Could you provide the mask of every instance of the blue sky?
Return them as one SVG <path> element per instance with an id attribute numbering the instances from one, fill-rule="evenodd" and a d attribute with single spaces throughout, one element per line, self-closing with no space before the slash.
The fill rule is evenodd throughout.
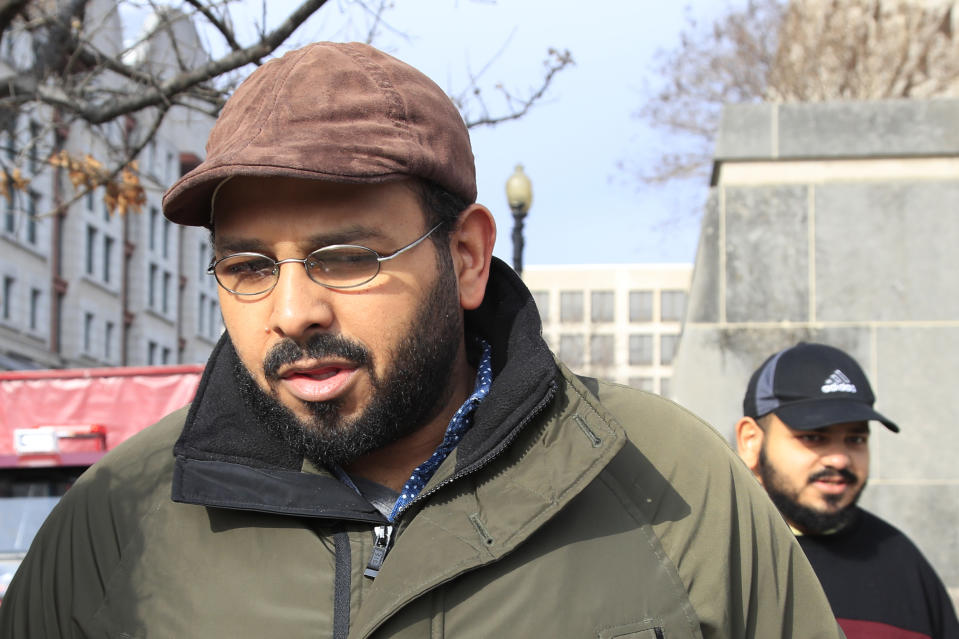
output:
<path id="1" fill-rule="evenodd" d="M 522 163 L 533 184 L 534 201 L 526 221 L 524 262 L 530 264 L 690 262 L 694 259 L 699 230 L 698 213 L 707 195 L 707 184 L 660 188 L 645 186 L 619 167 L 622 162 L 641 162 L 678 141 L 648 128 L 633 115 L 642 103 L 646 84 L 658 82 L 652 74 L 653 55 L 661 47 L 673 48 L 684 25 L 685 6 L 707 19 L 726 4 L 708 0 L 686 3 L 645 0 L 499 0 L 396 0 L 374 44 L 422 70 L 451 94 L 462 90 L 470 77 L 486 67 L 479 84 L 491 95 L 497 81 L 519 94 L 537 84 L 548 47 L 570 50 L 576 64 L 559 74 L 544 100 L 522 120 L 470 131 L 477 163 L 478 200 L 493 211 L 499 228 L 495 254 L 510 262 L 512 220 L 503 188 L 516 163 Z M 292 37 L 289 43 L 296 45 L 324 39 L 345 40 L 363 37 L 367 17 L 344 0 L 332 0 Z M 260 2 L 248 0 L 233 6 L 234 23 L 239 31 L 261 18 Z M 298 3 L 288 0 L 270 0 L 267 22 L 273 24 Z"/>

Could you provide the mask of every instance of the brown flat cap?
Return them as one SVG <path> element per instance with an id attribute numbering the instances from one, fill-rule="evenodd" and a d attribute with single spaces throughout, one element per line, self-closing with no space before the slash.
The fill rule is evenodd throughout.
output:
<path id="1" fill-rule="evenodd" d="M 206 159 L 172 186 L 163 197 L 164 215 L 173 222 L 200 227 L 210 223 L 210 199 L 217 184 L 229 176 L 279 176 L 353 183 L 379 183 L 413 177 L 428 179 L 472 203 L 476 199 L 475 167 L 467 129 L 456 107 L 438 86 L 418 70 L 366 44 L 318 42 L 269 61 L 251 74 L 228 100 L 208 137 Z"/>

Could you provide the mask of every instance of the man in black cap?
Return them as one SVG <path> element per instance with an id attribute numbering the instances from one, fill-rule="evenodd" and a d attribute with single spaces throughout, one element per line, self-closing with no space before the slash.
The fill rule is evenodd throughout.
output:
<path id="1" fill-rule="evenodd" d="M 736 425 L 737 450 L 793 529 L 823 585 L 835 613 L 848 639 L 907 639 L 959 637 L 959 624 L 952 604 L 939 577 L 912 542 L 901 531 L 856 505 L 869 476 L 869 421 L 878 421 L 895 433 L 900 428 L 873 408 L 875 399 L 866 376 L 855 360 L 839 349 L 822 344 L 801 343 L 771 355 L 751 376 L 744 400 L 744 416 Z"/>

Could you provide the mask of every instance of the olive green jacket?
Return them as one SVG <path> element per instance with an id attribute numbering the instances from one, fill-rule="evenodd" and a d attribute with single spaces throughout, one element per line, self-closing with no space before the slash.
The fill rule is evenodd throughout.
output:
<path id="1" fill-rule="evenodd" d="M 528 292 L 498 266 L 496 300 L 520 296 L 519 303 L 496 305 L 497 321 L 481 314 L 484 323 L 507 324 L 506 335 L 483 334 L 494 341 L 494 387 L 475 415 L 473 428 L 395 525 L 392 545 L 375 579 L 363 575 L 374 551 L 374 527 L 386 523 L 371 506 L 326 473 L 305 466 L 247 426 L 221 373 L 236 359 L 227 339 L 215 354 L 193 405 L 168 417 L 112 451 L 69 491 L 42 529 L 0 607 L 0 637 L 228 637 L 359 637 L 393 638 L 580 637 L 661 639 L 739 637 L 782 638 L 842 637 L 822 591 L 797 542 L 754 479 L 715 431 L 675 404 L 641 391 L 577 378 L 553 361 L 541 341 Z"/>

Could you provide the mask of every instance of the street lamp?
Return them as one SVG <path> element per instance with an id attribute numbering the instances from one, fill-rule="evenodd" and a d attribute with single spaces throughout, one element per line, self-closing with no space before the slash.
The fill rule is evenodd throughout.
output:
<path id="1" fill-rule="evenodd" d="M 518 275 L 522 276 L 522 254 L 524 245 L 523 232 L 524 219 L 530 208 L 532 201 L 532 189 L 530 180 L 523 170 L 522 164 L 517 164 L 513 173 L 506 182 L 506 192 L 508 203 L 514 218 L 514 225 L 512 237 L 513 243 L 513 267 Z"/>

